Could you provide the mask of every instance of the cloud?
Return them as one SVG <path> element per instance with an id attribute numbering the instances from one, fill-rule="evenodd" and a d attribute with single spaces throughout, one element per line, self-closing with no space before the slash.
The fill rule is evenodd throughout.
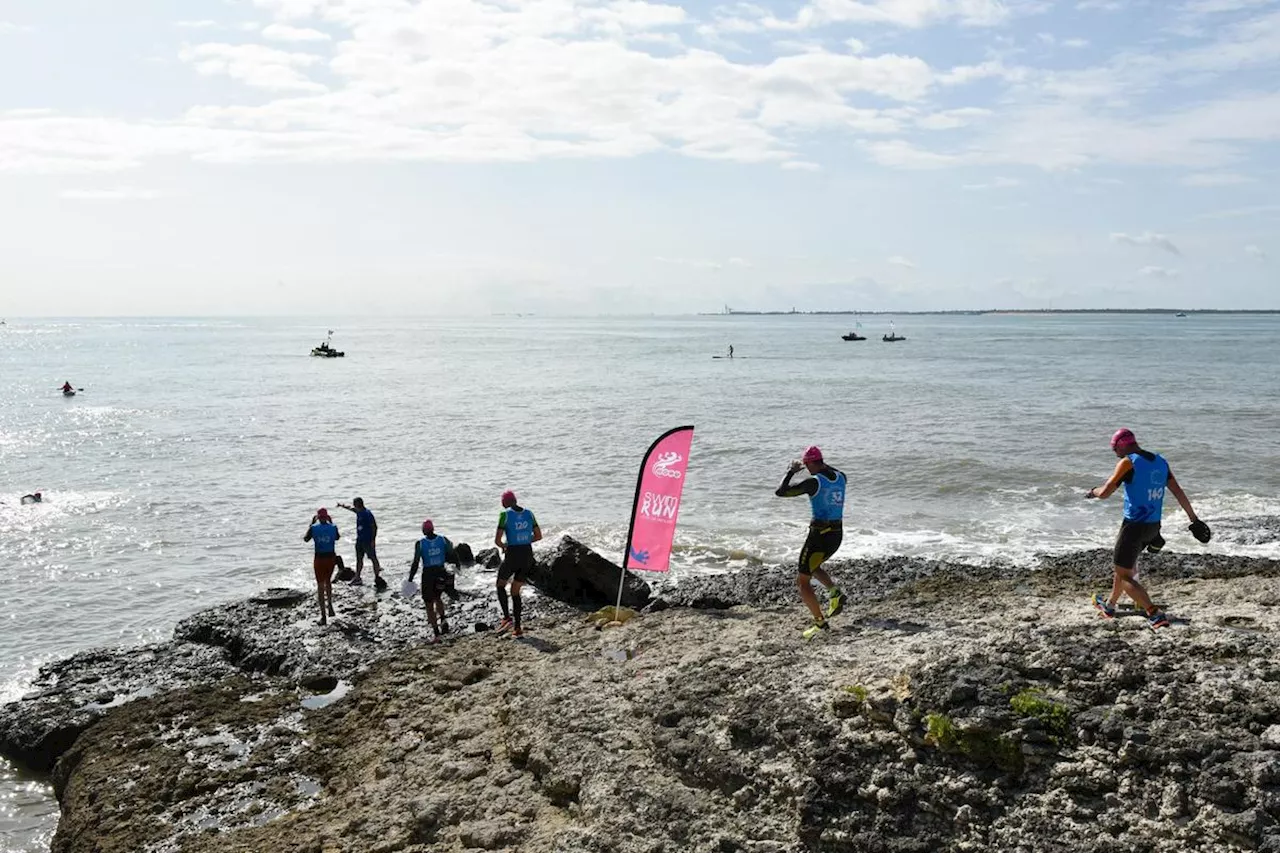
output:
<path id="1" fill-rule="evenodd" d="M 1145 266 L 1138 271 L 1138 276 L 1149 278 L 1172 279 L 1180 276 L 1179 270 L 1158 266 Z"/>
<path id="2" fill-rule="evenodd" d="M 810 171 L 820 171 L 821 167 L 819 164 L 807 161 L 793 160 L 782 163 L 782 168 L 787 170 Z"/>
<path id="3" fill-rule="evenodd" d="M 211 76 L 225 75 L 254 87 L 270 90 L 324 92 L 325 86 L 308 78 L 302 71 L 320 61 L 319 57 L 309 54 L 287 52 L 259 45 L 236 45 L 216 43 L 209 43 L 191 47 L 184 47 L 179 54 L 180 59 L 193 65 L 198 73 Z"/>
<path id="4" fill-rule="evenodd" d="M 1090 43 L 1087 39 L 1079 38 L 1069 38 L 1061 41 L 1061 44 L 1066 47 L 1073 49 L 1082 49 L 1088 47 Z"/>
<path id="5" fill-rule="evenodd" d="M 888 264 L 901 267 L 908 269 L 916 269 L 916 264 L 903 256 L 899 255 L 893 255 L 886 260 Z"/>
<path id="6" fill-rule="evenodd" d="M 1247 255 L 1260 260 L 1265 260 L 1268 256 L 1266 252 L 1258 246 L 1253 244 L 1249 244 L 1244 247 L 1244 250 Z"/>
<path id="7" fill-rule="evenodd" d="M 70 189 L 61 191 L 58 197 L 68 200 L 92 201 L 149 200 L 157 199 L 163 197 L 163 193 L 154 190 L 132 187 L 118 187 L 109 189 Z"/>
<path id="8" fill-rule="evenodd" d="M 333 38 L 329 34 L 310 28 L 300 28 L 282 24 L 271 24 L 262 29 L 261 34 L 264 38 L 275 41 L 292 42 L 329 41 Z"/>
<path id="9" fill-rule="evenodd" d="M 655 256 L 654 260 L 660 263 L 718 272 L 726 268 L 748 268 L 752 266 L 749 261 L 740 257 L 731 257 L 723 261 L 694 258 L 677 258 L 661 256 Z"/>
<path id="10" fill-rule="evenodd" d="M 22 25 L 4 21 L 0 21 L 0 35 L 15 33 L 25 33 L 34 31 L 34 28 L 28 25 Z"/>
<path id="11" fill-rule="evenodd" d="M 1009 7 L 1001 0 L 817 0 L 801 7 L 791 19 L 780 19 L 764 7 L 748 3 L 741 3 L 729 9 L 717 10 L 716 28 L 728 32 L 790 31 L 818 28 L 838 24 L 877 24 L 916 29 L 952 21 L 963 26 L 990 27 L 1005 23 L 1013 16 Z M 1039 11 L 1037 4 L 1024 4 L 1034 11 Z"/>
<path id="12" fill-rule="evenodd" d="M 1003 177 L 997 177 L 988 182 L 962 185 L 962 189 L 969 191 L 975 191 L 991 189 L 1000 189 L 1017 187 L 1023 185 L 1020 180 Z"/>
<path id="13" fill-rule="evenodd" d="M 971 124 L 976 120 L 984 119 L 994 114 L 990 109 L 968 107 L 942 111 L 917 118 L 916 124 L 922 128 L 930 130 L 945 130 L 965 127 Z"/>
<path id="14" fill-rule="evenodd" d="M 218 21 L 204 19 L 202 20 L 189 20 L 179 21 L 175 23 L 175 27 L 186 29 L 209 29 L 219 27 Z"/>
<path id="15" fill-rule="evenodd" d="M 1194 187 L 1212 187 L 1237 185 L 1253 183 L 1253 179 L 1245 175 L 1228 172 L 1201 172 L 1188 175 L 1179 180 L 1182 185 Z"/>
<path id="16" fill-rule="evenodd" d="M 1141 247 L 1155 247 L 1176 255 L 1182 254 L 1178 247 L 1165 235 L 1149 231 L 1134 235 L 1121 232 L 1113 232 L 1110 236 L 1111 242 Z"/>

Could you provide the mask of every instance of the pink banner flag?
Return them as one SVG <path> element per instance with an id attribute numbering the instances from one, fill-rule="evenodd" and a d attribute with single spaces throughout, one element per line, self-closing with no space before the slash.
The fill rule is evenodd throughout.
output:
<path id="1" fill-rule="evenodd" d="M 639 475 L 623 567 L 628 568 L 664 572 L 669 569 L 669 561 L 693 434 L 694 426 L 683 426 L 671 430 L 661 436 L 651 445 L 643 460 Z"/>

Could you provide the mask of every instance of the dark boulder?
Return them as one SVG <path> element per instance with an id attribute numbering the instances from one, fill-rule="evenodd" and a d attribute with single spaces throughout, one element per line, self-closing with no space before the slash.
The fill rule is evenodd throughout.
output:
<path id="1" fill-rule="evenodd" d="M 563 536 L 552 550 L 537 556 L 528 580 L 543 594 L 564 602 L 577 605 L 595 605 L 616 603 L 622 569 L 569 536 Z M 649 585 L 628 570 L 622 593 L 622 605 L 637 609 L 645 606 L 651 598 Z"/>
<path id="2" fill-rule="evenodd" d="M 471 546 L 467 543 L 463 542 L 456 545 L 450 556 L 458 567 L 468 567 L 473 565 L 476 561 L 472 551 Z"/>
<path id="3" fill-rule="evenodd" d="M 474 561 L 476 564 L 490 570 L 495 570 L 500 566 L 502 558 L 500 551 L 495 547 L 483 549 L 475 554 Z"/>

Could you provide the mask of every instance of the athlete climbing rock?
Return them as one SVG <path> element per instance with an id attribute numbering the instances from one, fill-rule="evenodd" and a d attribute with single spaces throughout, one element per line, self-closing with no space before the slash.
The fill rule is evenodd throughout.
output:
<path id="1" fill-rule="evenodd" d="M 808 496 L 811 502 L 812 520 L 799 560 L 797 582 L 801 597 L 813 617 L 813 624 L 803 632 L 804 639 L 811 639 L 828 627 L 826 620 L 839 614 L 843 608 L 843 593 L 821 566 L 834 554 L 841 544 L 843 509 L 847 478 L 845 474 L 825 463 L 821 450 L 814 445 L 805 450 L 802 461 L 793 461 L 775 494 L 780 497 Z M 810 582 L 817 579 L 828 591 L 828 608 L 825 615 Z M 812 476 L 793 486 L 791 479 L 803 466 Z"/>
<path id="2" fill-rule="evenodd" d="M 532 512 L 519 506 L 515 493 L 509 490 L 502 493 L 501 502 L 504 509 L 499 518 L 493 543 L 504 552 L 496 583 L 497 592 L 503 618 L 498 628 L 500 632 L 512 627 L 512 635 L 518 638 L 523 636 L 521 623 L 522 611 L 521 589 L 534 562 L 532 544 L 542 539 L 542 533 Z M 511 608 L 508 607 L 507 582 L 511 582 Z"/>

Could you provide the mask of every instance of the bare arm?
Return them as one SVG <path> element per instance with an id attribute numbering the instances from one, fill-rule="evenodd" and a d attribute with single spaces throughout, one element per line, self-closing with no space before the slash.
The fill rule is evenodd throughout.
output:
<path id="1" fill-rule="evenodd" d="M 1188 497 L 1170 470 L 1168 477 L 1167 486 L 1168 490 L 1172 493 L 1186 514 L 1189 520 L 1193 522 L 1199 520 L 1193 509 Z"/>
<path id="2" fill-rule="evenodd" d="M 315 524 L 317 520 L 317 517 L 313 516 L 313 518 L 309 524 L 305 533 L 303 537 L 303 542 L 311 541 L 312 537 L 311 525 Z"/>
<path id="3" fill-rule="evenodd" d="M 775 491 L 775 495 L 779 497 L 794 497 L 804 495 L 812 496 L 817 493 L 818 487 L 817 479 L 808 478 L 797 485 L 792 485 L 791 481 L 794 476 L 803 466 L 798 462 L 792 462 L 781 484 Z"/>
<path id="4" fill-rule="evenodd" d="M 540 541 L 543 537 L 539 526 L 535 523 L 533 534 L 533 541 L 536 542 Z"/>
<path id="5" fill-rule="evenodd" d="M 408 580 L 412 582 L 418 570 L 421 556 L 421 542 L 419 539 L 414 546 L 414 554 Z"/>
<path id="6" fill-rule="evenodd" d="M 1132 471 L 1133 463 L 1127 458 L 1122 458 L 1118 462 L 1112 476 L 1103 486 L 1092 488 L 1085 497 L 1105 499 L 1110 496 L 1121 484 L 1126 476 Z"/>
<path id="7" fill-rule="evenodd" d="M 495 534 L 494 541 L 494 545 L 501 550 L 505 550 L 505 546 L 503 539 L 504 530 L 502 527 L 498 527 Z"/>

